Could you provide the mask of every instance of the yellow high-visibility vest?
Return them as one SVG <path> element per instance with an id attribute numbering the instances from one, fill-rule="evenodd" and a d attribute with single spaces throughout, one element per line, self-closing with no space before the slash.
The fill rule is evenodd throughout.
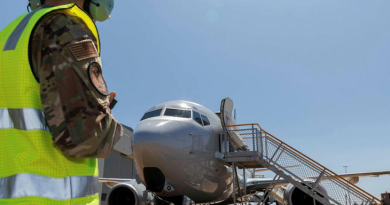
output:
<path id="1" fill-rule="evenodd" d="M 69 4 L 56 7 L 38 9 L 19 17 L 5 28 L 0 34 L 0 201 L 1 205 L 15 204 L 42 205 L 99 204 L 98 189 L 98 172 L 97 159 L 85 158 L 80 159 L 72 158 L 66 158 L 54 144 L 45 119 L 40 98 L 40 86 L 33 75 L 29 59 L 29 43 L 34 27 L 42 17 L 51 12 L 61 12 L 78 17 L 83 20 L 98 40 L 97 50 L 100 51 L 99 40 L 96 26 L 90 17 L 75 4 Z"/>

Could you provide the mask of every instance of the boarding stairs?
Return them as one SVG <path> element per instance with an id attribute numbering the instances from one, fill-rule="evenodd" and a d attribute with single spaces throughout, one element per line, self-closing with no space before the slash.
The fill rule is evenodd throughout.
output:
<path id="1" fill-rule="evenodd" d="M 235 171 L 237 167 L 242 169 L 255 168 L 266 168 L 274 172 L 277 176 L 282 178 L 315 199 L 314 204 L 319 202 L 325 205 L 382 205 L 381 201 L 360 188 L 351 183 L 302 153 L 265 131 L 257 124 L 244 124 L 240 125 L 224 125 L 225 133 L 221 137 L 221 152 L 225 161 L 233 165 Z M 240 136 L 246 147 L 239 150 L 232 148 L 230 139 L 232 135 Z M 271 189 L 271 194 L 279 195 L 276 191 Z"/>

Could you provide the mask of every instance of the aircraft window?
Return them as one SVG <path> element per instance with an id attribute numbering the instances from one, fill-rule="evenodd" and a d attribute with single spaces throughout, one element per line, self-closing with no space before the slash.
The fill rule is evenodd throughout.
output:
<path id="1" fill-rule="evenodd" d="M 210 121 L 209 120 L 206 116 L 202 115 L 201 115 L 204 126 L 206 126 L 210 125 Z"/>
<path id="2" fill-rule="evenodd" d="M 150 118 L 160 116 L 162 109 L 158 109 L 158 110 L 151 111 L 144 114 L 144 115 L 141 119 L 140 121 Z"/>
<path id="3" fill-rule="evenodd" d="M 197 112 L 193 111 L 193 119 L 201 125 L 203 126 L 203 125 L 200 114 Z"/>
<path id="4" fill-rule="evenodd" d="M 165 111 L 164 116 L 183 117 L 181 118 L 191 118 L 191 110 L 187 110 L 173 109 L 167 108 Z"/>

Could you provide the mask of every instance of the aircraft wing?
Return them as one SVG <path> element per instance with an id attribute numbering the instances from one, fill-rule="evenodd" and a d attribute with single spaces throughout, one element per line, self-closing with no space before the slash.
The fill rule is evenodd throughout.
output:
<path id="1" fill-rule="evenodd" d="M 99 182 L 104 183 L 118 183 L 127 182 L 132 180 L 134 179 L 130 179 L 114 178 L 99 178 Z"/>
<path id="2" fill-rule="evenodd" d="M 254 171 L 256 173 L 261 172 L 265 172 L 272 171 L 270 169 L 266 168 L 259 168 Z M 290 168 L 299 167 L 299 165 L 292 165 L 288 166 L 285 166 L 285 168 Z"/>
<path id="3" fill-rule="evenodd" d="M 286 180 L 282 179 L 273 181 L 273 179 L 271 178 L 251 178 L 253 179 L 248 179 L 247 184 L 247 188 L 246 193 L 256 192 L 259 191 L 263 191 L 267 189 L 271 184 L 275 184 L 275 188 L 282 186 L 286 186 L 290 183 Z"/>
<path id="4" fill-rule="evenodd" d="M 136 179 L 131 179 L 115 178 L 99 178 L 99 182 L 101 183 L 105 183 L 109 188 L 111 188 L 117 184 L 118 184 L 126 182 L 131 182 L 135 181 L 136 183 Z"/>
<path id="5" fill-rule="evenodd" d="M 340 174 L 338 175 L 344 178 L 350 182 L 354 184 L 357 184 L 359 181 L 360 177 L 378 177 L 382 175 L 390 175 L 390 171 L 382 171 L 378 172 L 371 172 L 353 173 L 348 173 Z"/>
<path id="6" fill-rule="evenodd" d="M 344 178 L 361 177 L 378 177 L 382 175 L 390 175 L 390 171 L 381 171 L 379 172 L 369 172 L 353 173 L 348 173 L 340 174 L 338 175 Z"/>

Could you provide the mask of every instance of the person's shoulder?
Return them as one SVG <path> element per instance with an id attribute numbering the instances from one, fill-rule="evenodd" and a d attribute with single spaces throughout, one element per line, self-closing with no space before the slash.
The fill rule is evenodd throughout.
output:
<path id="1" fill-rule="evenodd" d="M 61 30 L 65 30 L 65 31 L 73 29 L 74 30 L 88 30 L 84 23 L 79 17 L 71 15 L 61 12 L 58 11 L 48 15 L 45 19 L 42 19 L 43 22 L 53 30 L 56 31 Z"/>
<path id="2" fill-rule="evenodd" d="M 42 25 L 44 26 L 45 34 L 49 39 L 56 39 L 63 43 L 83 40 L 88 39 L 92 39 L 93 41 L 97 41 L 93 37 L 92 31 L 88 27 L 83 20 L 76 16 L 70 15 L 66 13 L 58 11 L 59 12 L 54 12 L 50 14 L 42 20 Z"/>

